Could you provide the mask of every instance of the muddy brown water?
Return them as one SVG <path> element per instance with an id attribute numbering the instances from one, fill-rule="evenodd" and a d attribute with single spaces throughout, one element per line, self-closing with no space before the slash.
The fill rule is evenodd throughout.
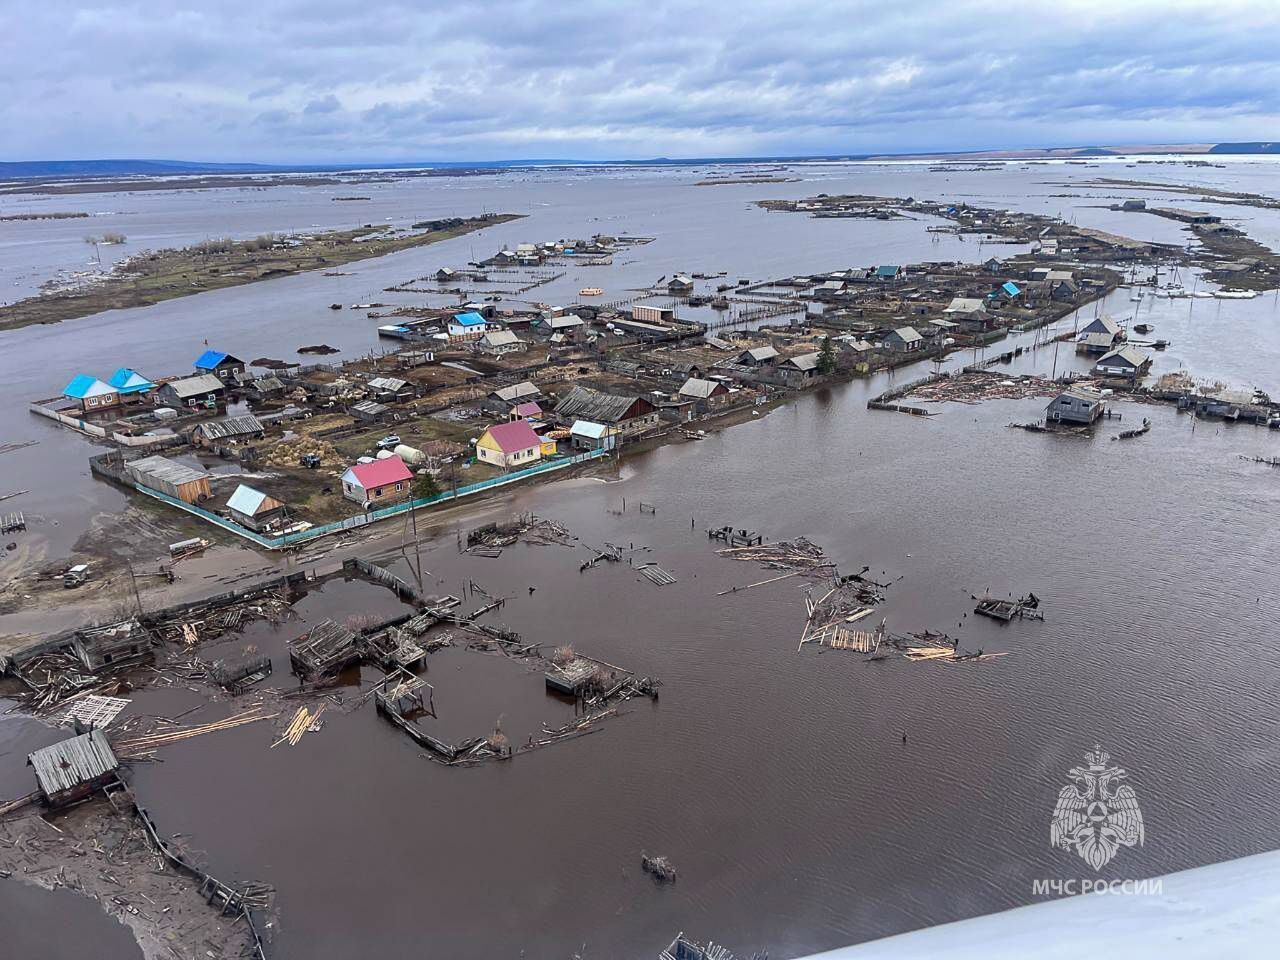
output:
<path id="1" fill-rule="evenodd" d="M 563 643 L 665 681 L 659 702 L 634 701 L 597 733 L 500 764 L 444 769 L 367 707 L 349 716 L 328 710 L 324 727 L 293 748 L 267 749 L 271 733 L 257 724 L 176 744 L 131 779 L 165 831 L 184 834 L 218 876 L 271 881 L 279 890 L 273 957 L 311 959 L 409 951 L 467 957 L 652 957 L 678 930 L 781 958 L 1031 902 L 1033 880 L 1093 875 L 1075 857 L 1049 847 L 1049 818 L 1068 771 L 1098 742 L 1129 772 L 1146 816 L 1146 841 L 1103 868 L 1103 878 L 1146 877 L 1280 846 L 1274 623 L 1280 474 L 1238 456 L 1275 455 L 1279 437 L 1254 427 L 1191 421 L 1168 408 L 1118 404 L 1125 420 L 1101 424 L 1094 437 L 1022 433 L 1005 425 L 1036 418 L 1043 400 L 944 405 L 927 421 L 864 409 L 888 378 L 819 390 L 752 423 L 626 460 L 619 483 L 580 479 L 516 492 L 509 506 L 562 521 L 587 544 L 633 544 L 680 579 L 658 588 L 624 564 L 577 571 L 587 549 L 516 544 L 496 559 L 459 555 L 450 531 L 423 547 L 428 589 L 457 594 L 469 578 L 510 602 L 488 617 L 550 647 Z M 703 529 L 725 523 L 757 529 L 772 539 L 809 535 L 845 569 L 896 581 L 879 613 L 894 631 L 940 629 L 961 637 L 963 647 L 1010 654 L 978 665 L 881 661 L 796 647 L 805 613 L 801 578 L 721 597 L 716 592 L 775 574 L 716 556 Z M 439 722 L 449 735 L 501 719 L 514 742 L 532 725 L 561 719 L 565 707 L 515 664 L 453 649 L 430 663 Z M 1222 307 L 1206 340 L 1185 305 L 1186 355 L 1203 359 L 1218 351 L 1241 372 L 1275 365 L 1276 341 L 1262 319 L 1248 343 L 1219 339 L 1234 315 Z M 1047 620 L 1001 625 L 973 617 L 971 593 L 1040 595 Z M 330 583 L 313 611 L 367 612 L 387 595 Z M 660 888 L 638 868 L 642 852 L 671 856 L 681 876 Z M 1049 373 L 1053 350 L 1037 350 L 1008 369 Z M 1142 440 L 1109 439 L 1145 415 L 1155 426 Z M 1238 316 L 1263 318 L 1274 304 L 1250 300 Z M 1062 350 L 1057 367 L 1079 362 Z"/>

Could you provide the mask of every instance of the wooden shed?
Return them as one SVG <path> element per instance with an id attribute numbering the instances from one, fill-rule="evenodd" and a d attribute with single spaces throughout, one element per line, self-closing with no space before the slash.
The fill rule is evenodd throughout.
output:
<path id="1" fill-rule="evenodd" d="M 33 767 L 42 798 L 49 807 L 58 808 L 79 801 L 117 780 L 119 763 L 102 731 L 96 729 L 85 734 L 68 739 L 36 751 L 28 756 L 28 765 Z"/>

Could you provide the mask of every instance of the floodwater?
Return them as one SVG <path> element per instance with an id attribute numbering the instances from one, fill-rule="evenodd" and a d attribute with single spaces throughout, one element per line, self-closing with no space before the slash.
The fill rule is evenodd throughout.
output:
<path id="1" fill-rule="evenodd" d="M 325 726 L 293 748 L 269 750 L 270 732 L 253 725 L 179 743 L 131 776 L 163 828 L 205 849 L 212 873 L 276 884 L 280 919 L 272 956 L 297 960 L 416 950 L 474 959 L 499 956 L 651 958 L 678 931 L 782 958 L 1032 902 L 1034 880 L 1094 876 L 1076 857 L 1048 846 L 1056 794 L 1096 742 L 1128 771 L 1146 818 L 1145 845 L 1120 852 L 1102 878 L 1147 877 L 1280 846 L 1276 624 L 1280 473 L 1239 457 L 1276 455 L 1280 437 L 1261 428 L 1192 421 L 1169 408 L 1117 403 L 1124 416 L 1087 437 L 1023 433 L 1005 425 L 1037 417 L 1042 400 L 943 405 L 929 420 L 865 410 L 889 376 L 819 390 L 748 424 L 625 460 L 620 482 L 580 479 L 516 491 L 509 506 L 564 522 L 585 544 L 620 543 L 677 575 L 678 583 L 658 588 L 623 563 L 578 573 L 587 549 L 517 544 L 493 559 L 458 554 L 452 530 L 422 547 L 427 589 L 457 594 L 469 579 L 510 601 L 488 617 L 550 647 L 562 644 L 665 681 L 659 702 L 634 701 L 596 733 L 499 764 L 444 769 L 372 711 L 327 712 Z M 823 182 L 692 188 L 689 175 L 552 176 L 461 184 L 480 207 L 533 210 L 529 222 L 356 268 L 340 299 L 363 302 L 388 282 L 521 238 L 623 228 L 659 236 L 627 269 L 636 286 L 679 267 L 751 276 L 887 261 L 980 256 L 976 244 L 932 243 L 918 222 L 814 221 L 749 209 L 749 199 L 826 191 L 959 196 L 1025 209 L 1068 209 L 1047 181 L 1099 175 L 1086 167 L 1036 166 L 1024 171 L 949 175 L 885 168 L 820 173 Z M 57 391 L 66 371 L 9 361 L 14 350 L 40 349 L 66 367 L 181 366 L 210 330 L 236 353 L 275 355 L 322 339 L 348 350 L 368 349 L 371 322 L 325 310 L 328 280 L 303 276 L 0 338 L 8 396 Z M 719 597 L 717 592 L 777 574 L 717 556 L 703 530 L 725 524 L 819 542 L 847 573 L 863 567 L 892 588 L 878 613 L 895 632 L 936 628 L 960 636 L 964 647 L 1009 655 L 975 664 L 915 663 L 796 648 L 805 614 L 801 578 Z M 1251 301 L 1155 301 L 1151 323 L 1174 344 L 1159 362 L 1270 389 L 1279 349 L 1271 296 Z M 498 721 L 517 744 L 538 724 L 563 722 L 564 708 L 516 663 L 454 649 L 429 666 L 441 731 L 449 737 L 484 734 Z M 1227 170 L 1145 166 L 1113 175 L 1244 183 L 1269 193 L 1276 168 L 1229 164 Z M 1047 619 L 1001 625 L 972 616 L 972 593 L 1040 595 Z M 80 505 L 41 503 L 67 527 L 121 498 L 70 476 L 64 496 Z M 1078 221 L 1134 235 L 1168 236 L 1165 220 L 1093 209 L 1072 199 Z M 52 448 L 90 446 L 5 409 L 6 432 L 38 438 L 41 470 Z M 1082 363 L 1067 349 L 1025 353 L 1009 370 L 1046 374 Z M 329 584 L 327 601 L 354 615 L 388 602 L 352 585 Z M 676 885 L 658 888 L 638 867 L 641 853 L 669 855 L 681 871 Z M 1109 438 L 1144 415 L 1155 425 L 1145 438 L 1119 443 Z M 412 215 L 450 210 L 434 181 Z M 1105 308 L 1123 315 L 1135 307 L 1121 290 Z M 0 793 L 11 796 L 27 784 L 15 767 Z M 1275 213 L 1232 208 L 1260 221 Z"/>

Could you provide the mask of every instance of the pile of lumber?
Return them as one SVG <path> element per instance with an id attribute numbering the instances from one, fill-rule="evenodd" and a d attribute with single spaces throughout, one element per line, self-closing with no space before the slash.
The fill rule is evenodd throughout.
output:
<path id="1" fill-rule="evenodd" d="M 119 741 L 114 745 L 117 755 L 124 757 L 136 757 L 149 753 L 157 747 L 209 733 L 221 731 L 256 722 L 275 718 L 279 713 L 265 713 L 263 707 L 259 706 L 250 710 L 227 717 L 222 720 L 196 726 L 175 728 L 132 739 Z"/>
<path id="2" fill-rule="evenodd" d="M 271 749 L 287 741 L 290 746 L 296 746 L 306 732 L 320 729 L 317 722 L 326 709 L 327 704 L 323 704 L 313 713 L 305 706 L 298 709 L 285 731 L 284 735 L 271 744 Z"/>
<path id="3" fill-rule="evenodd" d="M 751 546 L 733 547 L 717 550 L 718 555 L 741 561 L 755 561 L 766 567 L 774 569 L 824 573 L 835 567 L 835 563 L 827 559 L 822 549 L 803 536 L 795 539 Z"/>

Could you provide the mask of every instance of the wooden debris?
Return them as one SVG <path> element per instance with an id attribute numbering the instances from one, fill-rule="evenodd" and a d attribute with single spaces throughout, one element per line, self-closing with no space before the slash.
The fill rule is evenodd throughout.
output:
<path id="1" fill-rule="evenodd" d="M 114 746 L 118 755 L 129 756 L 148 751 L 156 747 L 210 733 L 230 729 L 251 723 L 275 718 L 279 713 L 263 713 L 260 706 L 243 713 L 230 716 L 222 720 L 196 726 L 176 729 L 132 739 L 119 741 Z"/>
<path id="2" fill-rule="evenodd" d="M 675 882 L 677 874 L 676 869 L 667 857 L 663 856 L 652 857 L 642 854 L 642 869 L 653 876 L 658 882 Z"/>

